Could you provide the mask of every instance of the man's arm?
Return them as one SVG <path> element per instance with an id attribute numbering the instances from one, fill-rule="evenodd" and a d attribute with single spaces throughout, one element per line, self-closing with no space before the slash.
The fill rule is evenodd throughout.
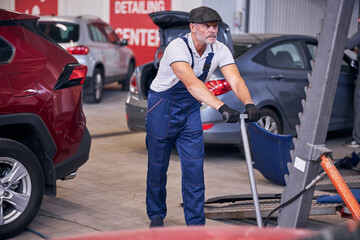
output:
<path id="1" fill-rule="evenodd" d="M 176 62 L 171 65 L 172 68 L 177 77 L 182 81 L 189 92 L 194 97 L 198 100 L 203 102 L 217 110 L 222 114 L 225 122 L 233 123 L 239 121 L 239 112 L 236 111 L 230 108 L 210 92 L 203 82 L 196 77 L 192 69 L 188 63 L 184 62 Z M 253 104 L 248 90 L 235 64 L 230 65 L 226 66 L 223 73 L 226 78 L 229 78 L 229 82 L 235 93 L 238 98 L 244 103 L 246 111 L 244 112 L 248 114 L 248 120 L 252 121 L 256 121 L 259 119 L 260 115 Z"/>
<path id="2" fill-rule="evenodd" d="M 192 69 L 190 65 L 186 62 L 176 62 L 170 65 L 176 75 L 183 83 L 192 96 L 196 98 L 198 100 L 203 102 L 217 110 L 221 107 L 221 106 L 225 104 L 210 92 L 210 91 L 202 81 L 197 78 Z"/>
<path id="3" fill-rule="evenodd" d="M 243 102 L 244 105 L 249 104 L 253 104 L 249 91 L 235 64 L 231 64 L 226 66 L 225 66 L 220 69 L 225 78 L 230 85 L 233 91 L 239 100 Z"/>
<path id="4" fill-rule="evenodd" d="M 248 115 L 248 117 L 246 121 L 258 121 L 261 115 L 259 111 L 256 108 L 252 100 L 248 89 L 235 64 L 231 64 L 223 67 L 220 69 L 222 72 L 226 80 L 227 80 L 231 87 L 233 91 L 239 100 L 242 101 L 245 107 L 245 111 L 244 113 Z"/>

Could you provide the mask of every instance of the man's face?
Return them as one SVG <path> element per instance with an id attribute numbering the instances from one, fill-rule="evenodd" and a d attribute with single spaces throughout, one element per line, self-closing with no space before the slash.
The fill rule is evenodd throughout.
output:
<path id="1" fill-rule="evenodd" d="M 214 21 L 216 22 L 201 23 L 203 24 L 197 23 L 194 24 L 196 37 L 197 37 L 200 42 L 208 44 L 214 44 L 216 40 L 218 29 L 218 22 Z"/>

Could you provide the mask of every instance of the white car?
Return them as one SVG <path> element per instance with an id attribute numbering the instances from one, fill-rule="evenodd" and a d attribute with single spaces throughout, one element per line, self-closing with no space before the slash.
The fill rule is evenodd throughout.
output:
<path id="1" fill-rule="evenodd" d="M 123 85 L 123 90 L 129 90 L 129 85 L 130 79 L 135 67 L 135 58 L 131 49 L 127 47 L 127 39 L 120 40 L 111 26 L 99 18 L 91 16 L 64 17 L 46 16 L 41 16 L 38 24 L 39 28 L 75 57 L 80 64 L 88 65 L 88 72 L 84 84 L 84 101 L 98 104 L 101 100 L 103 95 L 103 86 L 109 83 L 118 82 Z"/>

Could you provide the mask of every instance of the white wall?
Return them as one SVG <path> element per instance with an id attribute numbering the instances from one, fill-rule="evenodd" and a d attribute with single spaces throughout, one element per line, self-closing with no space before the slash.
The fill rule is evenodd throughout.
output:
<path id="1" fill-rule="evenodd" d="M 103 21 L 108 22 L 110 21 L 110 3 L 109 1 L 99 0 L 58 0 L 58 15 L 68 15 L 72 16 L 85 15 L 93 15 L 98 17 L 102 19 Z"/>
<path id="2" fill-rule="evenodd" d="M 222 18 L 224 22 L 228 24 L 231 30 L 233 31 L 234 25 L 234 16 L 235 12 L 236 0 L 227 0 L 223 1 L 213 0 L 203 0 L 204 5 L 212 8 L 216 10 Z M 226 1 L 226 5 L 225 3 Z"/>
<path id="3" fill-rule="evenodd" d="M 282 0 L 250 0 L 250 7 L 249 32 L 256 33 L 275 33 L 298 34 L 303 34 L 315 36 L 321 31 L 321 20 L 324 15 L 325 5 L 328 0 Z M 359 4 L 358 0 L 356 1 L 352 15 L 351 26 L 350 24 L 349 35 L 357 31 L 357 20 Z"/>
<path id="4" fill-rule="evenodd" d="M 0 0 L 0 8 L 12 10 L 16 9 L 15 8 L 15 4 L 14 0 Z"/>
<path id="5" fill-rule="evenodd" d="M 261 33 L 266 32 L 266 0 L 251 0 L 249 6 L 249 32 L 254 33 Z"/>
<path id="6" fill-rule="evenodd" d="M 203 4 L 202 5 L 203 0 L 172 0 L 171 2 L 172 10 L 179 11 L 185 11 L 189 12 L 191 9 L 202 6 Z"/>

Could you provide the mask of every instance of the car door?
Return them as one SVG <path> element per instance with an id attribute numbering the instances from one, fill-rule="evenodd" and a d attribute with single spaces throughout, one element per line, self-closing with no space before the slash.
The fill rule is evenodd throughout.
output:
<path id="1" fill-rule="evenodd" d="M 293 128 L 299 124 L 299 120 L 298 113 L 302 111 L 301 99 L 305 99 L 305 94 L 304 87 L 308 85 L 307 73 L 310 73 L 310 67 L 306 60 L 306 55 L 301 43 L 300 40 L 287 40 L 272 45 L 265 50 L 265 56 L 266 86 L 278 103 L 285 115 L 284 121 L 288 121 L 290 127 Z"/>
<path id="2" fill-rule="evenodd" d="M 110 42 L 108 38 L 108 36 L 106 32 L 106 26 L 104 23 L 98 22 L 94 22 L 88 25 L 92 36 L 93 41 L 97 43 L 92 46 L 92 47 L 96 47 L 99 51 L 100 56 L 101 54 L 101 61 L 104 65 L 105 71 L 105 80 L 106 84 L 109 80 L 109 77 L 112 77 L 118 75 L 119 69 L 118 63 L 120 62 L 120 55 L 118 51 L 114 50 L 113 46 Z"/>
<path id="3" fill-rule="evenodd" d="M 329 127 L 330 131 L 344 129 L 352 126 L 353 118 L 353 101 L 354 91 L 356 76 L 356 72 L 351 65 L 351 59 L 345 55 L 344 56 L 341 67 L 340 72 L 337 88 L 333 105 L 332 110 Z M 316 45 L 316 43 L 307 42 L 306 44 L 310 54 L 310 56 L 313 60 L 315 57 L 314 48 Z"/>
<path id="4" fill-rule="evenodd" d="M 116 74 L 119 75 L 125 75 L 127 72 L 127 67 L 128 69 L 127 63 L 128 61 L 127 56 L 129 55 L 126 50 L 126 46 L 121 45 L 120 40 L 118 36 L 109 24 L 105 28 L 110 44 L 111 43 L 113 51 L 117 51 L 118 59 L 117 57 L 118 62 L 114 62 L 116 70 Z"/>

